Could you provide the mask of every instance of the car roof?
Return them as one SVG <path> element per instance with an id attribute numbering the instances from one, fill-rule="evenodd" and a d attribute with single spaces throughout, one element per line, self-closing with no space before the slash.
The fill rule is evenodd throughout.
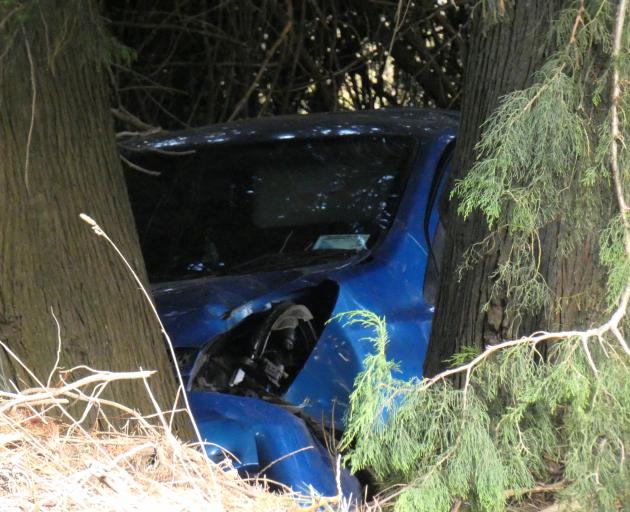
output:
<path id="1" fill-rule="evenodd" d="M 166 133 L 137 138 L 129 138 L 121 141 L 123 147 L 135 151 L 146 149 L 163 149 L 201 146 L 209 144 L 240 144 L 275 140 L 321 138 L 334 138 L 342 136 L 363 135 L 378 135 L 424 137 L 436 137 L 443 133 L 454 134 L 458 121 L 458 114 L 452 111 L 422 108 L 393 108 L 387 109 L 265 117 L 249 119 Z"/>

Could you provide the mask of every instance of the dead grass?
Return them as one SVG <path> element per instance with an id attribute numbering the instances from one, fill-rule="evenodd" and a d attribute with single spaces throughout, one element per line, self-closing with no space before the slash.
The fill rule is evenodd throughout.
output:
<path id="1" fill-rule="evenodd" d="M 338 510 L 345 508 L 336 497 L 326 498 L 300 496 L 288 491 L 270 493 L 265 480 L 243 481 L 229 464 L 215 465 L 195 446 L 181 443 L 168 431 L 168 413 L 156 411 L 157 426 L 121 405 L 101 402 L 95 391 L 120 378 L 121 374 L 94 371 L 87 377 L 55 387 L 44 386 L 14 393 L 0 392 L 0 510 L 5 511 L 162 511 L 264 511 Z M 67 405 L 83 403 L 82 411 L 89 410 L 99 418 L 98 425 L 109 425 L 100 429 L 86 427 L 83 412 L 78 419 L 69 415 Z M 113 408 L 129 413 L 130 420 L 124 428 L 116 429 L 106 419 L 103 411 Z M 124 378 L 146 378 L 146 372 L 125 374 Z"/>

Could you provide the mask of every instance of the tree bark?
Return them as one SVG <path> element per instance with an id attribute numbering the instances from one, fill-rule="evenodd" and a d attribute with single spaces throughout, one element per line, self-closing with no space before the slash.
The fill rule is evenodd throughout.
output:
<path id="1" fill-rule="evenodd" d="M 104 370 L 158 370 L 148 383 L 162 408 L 169 411 L 174 405 L 176 386 L 173 369 L 157 324 L 130 275 L 110 248 L 78 216 L 83 211 L 98 221 L 128 258 L 146 285 L 146 276 L 117 150 L 109 108 L 105 62 L 109 48 L 93 1 L 51 0 L 44 2 L 9 2 L 0 7 L 0 254 L 0 338 L 41 380 L 46 381 L 57 357 L 57 330 L 53 312 L 61 328 L 60 368 L 69 369 L 81 364 Z M 145 413 L 155 413 L 142 381 L 112 384 L 107 396 Z M 22 388 L 34 384 L 26 372 L 10 357 L 5 357 L 2 371 L 6 385 Z M 189 421 L 181 414 L 174 424 L 183 438 L 191 436 Z"/>
<path id="2" fill-rule="evenodd" d="M 556 307 L 512 318 L 506 313 L 509 297 L 491 297 L 493 276 L 501 263 L 505 262 L 512 242 L 507 234 L 501 234 L 494 239 L 495 243 L 481 255 L 475 266 L 465 272 L 460 281 L 457 271 L 461 266 L 463 252 L 490 234 L 481 214 L 473 214 L 466 220 L 456 214 L 457 204 L 451 204 L 447 229 L 447 237 L 440 291 L 425 367 L 425 375 L 433 375 L 445 367 L 445 360 L 465 346 L 473 346 L 483 349 L 486 345 L 541 329 L 579 326 L 590 321 L 580 301 L 586 290 L 600 289 L 603 277 L 597 268 L 597 232 L 567 258 L 558 258 L 558 245 L 570 227 L 563 225 L 561 220 L 552 223 L 543 230 L 540 237 L 540 270 L 555 298 Z M 515 2 L 505 18 L 491 26 L 477 14 L 473 16 L 464 79 L 461 119 L 452 180 L 461 179 L 471 167 L 475 158 L 474 148 L 480 136 L 484 122 L 497 106 L 500 98 L 508 93 L 531 85 L 535 73 L 541 66 L 551 51 L 549 31 L 559 12 L 569 2 L 558 0 L 528 0 Z"/>

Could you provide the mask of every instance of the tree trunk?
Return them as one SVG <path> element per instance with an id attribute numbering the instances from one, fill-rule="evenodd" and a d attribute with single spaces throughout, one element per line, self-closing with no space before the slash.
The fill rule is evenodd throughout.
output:
<path id="1" fill-rule="evenodd" d="M 443 265 L 442 281 L 425 368 L 425 375 L 432 375 L 444 368 L 445 360 L 465 346 L 474 346 L 482 350 L 487 344 L 546 328 L 579 327 L 591 321 L 580 302 L 584 290 L 594 290 L 601 286 L 602 276 L 597 267 L 597 232 L 567 258 L 557 258 L 557 248 L 569 228 L 558 221 L 546 227 L 540 235 L 540 270 L 555 299 L 556 307 L 511 318 L 507 313 L 508 297 L 491 297 L 493 275 L 509 254 L 511 242 L 509 235 L 499 235 L 490 249 L 486 248 L 474 266 L 463 273 L 460 280 L 458 274 L 464 252 L 489 234 L 488 227 L 480 214 L 473 214 L 466 220 L 456 214 L 457 204 L 451 204 L 447 229 L 448 236 Z M 472 166 L 475 156 L 474 147 L 480 137 L 483 123 L 497 106 L 500 98 L 507 93 L 530 86 L 534 75 L 551 51 L 549 33 L 551 23 L 568 1 L 528 0 L 515 2 L 505 18 L 491 26 L 477 14 L 473 17 L 463 87 L 464 96 L 453 179 L 461 179 Z"/>
<path id="2" fill-rule="evenodd" d="M 0 338 L 41 380 L 46 381 L 57 357 L 57 330 L 53 312 L 61 328 L 60 368 L 67 370 L 81 364 L 104 370 L 158 370 L 148 383 L 163 409 L 172 409 L 176 390 L 173 369 L 156 321 L 132 278 L 112 249 L 78 217 L 84 211 L 105 228 L 146 284 L 147 279 L 116 147 L 108 100 L 105 63 L 110 39 L 103 34 L 98 13 L 92 1 L 52 0 L 44 2 L 9 2 L 0 7 L 0 228 Z M 142 382 L 112 384 L 108 396 L 143 413 L 155 413 Z M 27 373 L 8 355 L 2 369 L 6 385 L 22 388 L 33 384 Z M 174 424 L 182 437 L 190 437 L 190 424 L 182 415 Z"/>

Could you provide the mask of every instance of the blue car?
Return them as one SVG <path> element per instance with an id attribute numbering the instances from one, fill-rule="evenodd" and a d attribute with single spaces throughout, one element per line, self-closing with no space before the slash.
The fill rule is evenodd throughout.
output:
<path id="1" fill-rule="evenodd" d="M 172 339 L 196 420 L 208 444 L 208 456 L 218 460 L 229 453 L 239 470 L 247 474 L 259 474 L 300 491 L 312 489 L 324 495 L 336 495 L 340 484 L 345 495 L 361 493 L 358 481 L 342 469 L 338 482 L 335 457 L 326 450 L 326 439 L 342 432 L 352 385 L 371 347 L 362 328 L 328 320 L 338 314 L 354 310 L 369 310 L 386 317 L 391 339 L 388 357 L 399 362 L 402 378 L 421 376 L 430 330 L 439 271 L 439 256 L 443 230 L 439 215 L 445 203 L 442 192 L 450 168 L 457 123 L 454 113 L 420 108 L 351 112 L 255 119 L 150 137 L 125 143 L 128 187 L 143 252 L 159 313 Z"/>

